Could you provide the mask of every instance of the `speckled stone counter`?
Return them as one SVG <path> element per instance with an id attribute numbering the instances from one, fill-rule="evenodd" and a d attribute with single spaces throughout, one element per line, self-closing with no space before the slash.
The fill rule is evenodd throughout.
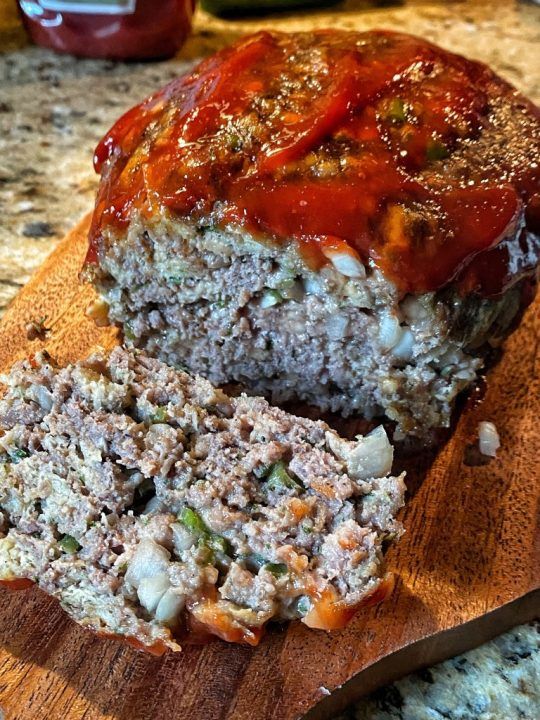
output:
<path id="1" fill-rule="evenodd" d="M 14 0 L 0 0 L 0 49 L 8 48 L 0 61 L 0 312 L 68 229 L 92 206 L 96 182 L 91 163 L 93 148 L 102 134 L 125 109 L 182 71 L 195 59 L 231 41 L 240 34 L 266 26 L 289 30 L 328 26 L 367 29 L 380 26 L 418 33 L 449 48 L 488 62 L 531 97 L 540 100 L 540 8 L 528 3 L 499 2 L 408 2 L 403 5 L 382 9 L 370 9 L 370 3 L 349 0 L 331 11 L 296 16 L 280 15 L 268 20 L 221 21 L 202 13 L 197 16 L 194 35 L 178 59 L 162 63 L 134 64 L 76 60 L 24 45 L 24 37 L 9 6 L 14 6 Z"/>
<path id="2" fill-rule="evenodd" d="M 124 110 L 188 67 L 191 62 L 233 40 L 238 35 L 265 25 L 287 30 L 327 26 L 363 29 L 385 27 L 414 32 L 449 48 L 487 62 L 536 101 L 540 101 L 540 9 L 531 3 L 497 2 L 409 2 L 389 8 L 374 9 L 371 2 L 345 2 L 330 11 L 299 16 L 281 15 L 265 20 L 223 22 L 199 12 L 193 36 L 178 58 L 163 63 L 133 64 L 80 60 L 28 46 L 15 14 L 13 0 L 0 0 L 0 113 L 0 314 L 65 232 L 92 207 L 97 181 L 92 169 L 92 150 L 100 137 Z M 540 720 L 540 625 L 532 624 L 514 630 L 476 650 L 431 669 L 411 675 L 351 707 L 339 720 L 378 720 Z"/>
<path id="3" fill-rule="evenodd" d="M 412 674 L 391 685 L 384 687 L 351 707 L 336 720 L 540 720 L 540 623 L 532 623 L 515 629 L 474 650 L 433 667 Z"/>

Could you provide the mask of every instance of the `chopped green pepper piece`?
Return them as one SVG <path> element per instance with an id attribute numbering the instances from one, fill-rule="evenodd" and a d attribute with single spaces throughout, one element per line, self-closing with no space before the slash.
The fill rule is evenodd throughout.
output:
<path id="1" fill-rule="evenodd" d="M 394 98 L 390 103 L 386 114 L 386 118 L 392 122 L 398 124 L 404 123 L 406 120 L 405 105 L 404 101 L 400 98 Z"/>
<path id="2" fill-rule="evenodd" d="M 243 561 L 248 570 L 254 571 L 258 572 L 263 566 L 267 564 L 267 559 L 260 555 L 255 553 L 252 554 L 244 555 L 237 559 Z"/>
<path id="3" fill-rule="evenodd" d="M 199 536 L 205 536 L 209 534 L 209 530 L 199 514 L 190 508 L 186 507 L 181 512 L 179 518 L 186 528 Z"/>
<path id="4" fill-rule="evenodd" d="M 437 140 L 431 140 L 428 144 L 426 150 L 426 156 L 429 161 L 435 161 L 444 159 L 449 156 L 449 150 L 441 141 Z"/>
<path id="5" fill-rule="evenodd" d="M 263 568 L 272 574 L 276 577 L 280 577 L 284 575 L 288 572 L 288 568 L 286 564 L 282 563 L 277 563 L 271 562 L 262 556 L 256 553 L 238 556 L 238 560 L 243 562 L 247 569 L 255 573 Z"/>
<path id="6" fill-rule="evenodd" d="M 269 562 L 264 565 L 263 568 L 269 572 L 277 578 L 281 577 L 288 573 L 288 568 L 286 564 L 282 563 L 277 563 Z"/>
<path id="7" fill-rule="evenodd" d="M 162 423 L 166 420 L 167 410 L 166 406 L 158 406 L 156 410 L 150 417 L 150 422 L 153 424 Z"/>
<path id="8" fill-rule="evenodd" d="M 130 340 L 128 341 L 133 341 L 137 338 L 131 327 L 129 323 L 124 323 L 123 328 L 123 332 L 125 339 Z"/>
<path id="9" fill-rule="evenodd" d="M 67 553 L 72 554 L 78 551 L 81 547 L 77 540 L 73 536 L 66 534 L 59 540 L 59 544 L 63 551 Z"/>
<path id="10" fill-rule="evenodd" d="M 279 461 L 271 466 L 269 473 L 267 476 L 267 487 L 274 490 L 283 488 L 284 487 L 290 489 L 303 489 L 300 483 L 299 483 L 291 477 L 287 471 L 283 462 Z"/>
<path id="11" fill-rule="evenodd" d="M 266 309 L 281 303 L 284 299 L 282 294 L 278 290 L 272 289 L 266 289 L 261 296 L 260 305 L 261 308 Z"/>
<path id="12" fill-rule="evenodd" d="M 179 285 L 183 283 L 185 279 L 185 276 L 180 274 L 176 274 L 178 275 L 172 275 L 167 278 L 168 282 L 173 285 Z"/>
<path id="13" fill-rule="evenodd" d="M 21 448 L 17 448 L 9 452 L 9 456 L 11 460 L 14 464 L 18 464 L 22 459 L 29 457 L 29 452 L 26 450 Z"/>
<path id="14" fill-rule="evenodd" d="M 198 542 L 199 554 L 201 561 L 206 564 L 213 565 L 215 564 L 215 555 L 211 547 L 210 548 L 205 537 L 201 537 Z"/>
<path id="15" fill-rule="evenodd" d="M 229 555 L 231 551 L 230 545 L 227 539 L 222 536 L 213 533 L 208 536 L 207 543 L 210 548 L 216 552 L 220 552 L 224 554 Z"/>
<path id="16" fill-rule="evenodd" d="M 229 148 L 233 151 L 238 151 L 242 146 L 242 140 L 239 135 L 234 133 L 227 134 L 227 144 Z"/>
<path id="17" fill-rule="evenodd" d="M 179 516 L 180 520 L 188 530 L 195 534 L 199 539 L 199 547 L 206 547 L 214 558 L 214 553 L 222 553 L 228 555 L 232 554 L 231 547 L 227 539 L 212 531 L 208 528 L 199 514 L 190 508 L 184 508 Z M 212 563 L 216 560 L 213 558 Z"/>

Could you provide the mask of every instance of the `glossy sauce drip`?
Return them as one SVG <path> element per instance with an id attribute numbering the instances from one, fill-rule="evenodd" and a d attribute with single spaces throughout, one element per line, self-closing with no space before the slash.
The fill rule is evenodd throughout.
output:
<path id="1" fill-rule="evenodd" d="M 204 61 L 191 75 L 178 79 L 121 118 L 97 147 L 94 166 L 103 175 L 93 220 L 88 262 L 95 262 L 105 226 L 125 227 L 134 207 L 150 218 L 164 211 L 220 225 L 236 223 L 268 242 L 296 241 L 309 264 L 316 269 L 328 261 L 321 250 L 333 242 L 373 262 L 406 293 L 436 290 L 457 277 L 462 288 L 492 295 L 502 291 L 508 279 L 508 252 L 498 252 L 498 242 L 514 233 L 523 208 L 538 187 L 538 175 L 526 168 L 484 167 L 470 168 L 465 179 L 445 174 L 444 166 L 462 146 L 476 141 L 489 121 L 491 94 L 501 87 L 508 95 L 508 86 L 482 65 L 457 57 L 417 38 L 389 32 L 353 33 L 325 31 L 293 35 L 258 33 Z"/>

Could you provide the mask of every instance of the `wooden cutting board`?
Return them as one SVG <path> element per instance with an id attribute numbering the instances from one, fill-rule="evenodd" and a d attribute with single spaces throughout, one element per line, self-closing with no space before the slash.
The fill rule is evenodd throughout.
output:
<path id="1" fill-rule="evenodd" d="M 56 603 L 35 589 L 18 592 L 0 591 L 0 705 L 7 720 L 153 720 L 159 718 L 198 720 L 293 720 L 309 712 L 308 718 L 327 718 L 351 700 L 400 675 L 464 651 L 519 623 L 540 615 L 539 430 L 540 400 L 539 301 L 528 310 L 520 329 L 508 340 L 502 361 L 489 373 L 487 393 L 481 405 L 465 407 L 452 437 L 441 450 L 404 460 L 408 470 L 409 501 L 402 515 L 407 535 L 388 555 L 388 565 L 398 578 L 393 595 L 381 606 L 364 610 L 346 630 L 331 634 L 310 630 L 298 623 L 271 631 L 256 649 L 216 642 L 202 647 L 186 646 L 183 652 L 157 659 L 138 653 L 113 641 L 98 639 L 70 622 Z M 84 256 L 87 219 L 70 233 L 17 297 L 0 324 L 0 366 L 4 368 L 43 345 L 62 362 L 77 360 L 98 344 L 108 347 L 119 341 L 115 330 L 96 328 L 83 314 L 94 293 L 78 284 L 77 275 Z M 471 445 L 475 443 L 477 423 L 484 419 L 496 422 L 503 443 L 497 459 L 482 465 L 475 464 Z M 45 342 L 27 340 L 24 325 L 43 316 L 51 330 Z"/>

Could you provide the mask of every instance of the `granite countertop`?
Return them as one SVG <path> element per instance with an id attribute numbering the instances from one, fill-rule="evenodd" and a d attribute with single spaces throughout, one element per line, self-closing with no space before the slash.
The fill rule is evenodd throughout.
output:
<path id="1" fill-rule="evenodd" d="M 382 26 L 417 33 L 448 48 L 488 62 L 532 98 L 540 102 L 540 63 L 537 50 L 540 43 L 540 8 L 528 3 L 509 1 L 430 2 L 426 0 L 408 0 L 400 5 L 374 9 L 371 2 L 350 0 L 325 12 L 275 16 L 270 20 L 221 21 L 201 12 L 196 17 L 194 34 L 178 58 L 162 63 L 133 64 L 80 60 L 28 46 L 14 11 L 15 0 L 0 0 L 0 50 L 7 49 L 0 59 L 0 313 L 69 228 L 92 207 L 97 181 L 92 169 L 92 154 L 97 141 L 122 112 L 186 68 L 189 62 L 230 42 L 240 34 L 266 26 L 288 30 L 327 26 L 366 29 Z"/>
<path id="2" fill-rule="evenodd" d="M 101 136 L 122 112 L 176 75 L 197 58 L 226 44 L 239 35 L 264 25 L 288 30 L 326 26 L 367 29 L 380 26 L 414 32 L 449 48 L 487 62 L 536 101 L 540 102 L 540 10 L 531 3 L 504 1 L 435 2 L 409 1 L 392 7 L 374 8 L 373 3 L 350 0 L 326 12 L 276 16 L 271 21 L 219 21 L 201 12 L 197 14 L 193 36 L 177 58 L 162 63 L 124 64 L 105 61 L 76 60 L 28 45 L 16 16 L 14 0 L 0 0 L 0 237 L 0 314 L 64 234 L 92 207 L 97 181 L 92 169 L 92 150 Z M 339 720 L 492 720 L 540 720 L 540 624 L 534 623 L 518 628 L 465 655 L 407 677 L 379 691 L 350 708 Z"/>

